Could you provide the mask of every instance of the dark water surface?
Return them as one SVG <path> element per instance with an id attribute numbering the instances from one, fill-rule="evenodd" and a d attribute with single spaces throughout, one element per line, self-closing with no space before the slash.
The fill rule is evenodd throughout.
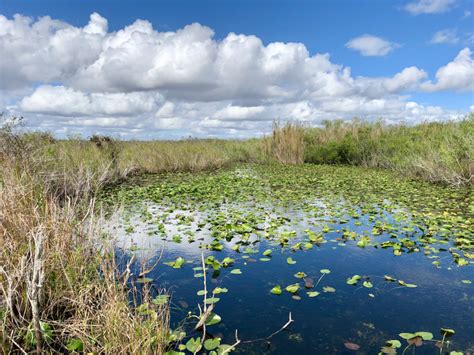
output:
<path id="1" fill-rule="evenodd" d="M 228 292 L 216 295 L 215 312 L 222 318 L 221 322 L 206 329 L 210 335 L 222 338 L 222 343 L 233 344 L 235 329 L 243 342 L 267 337 L 286 323 L 290 312 L 294 321 L 288 328 L 269 339 L 240 345 L 235 352 L 250 354 L 340 354 L 348 353 L 377 354 L 388 340 L 399 340 L 402 345 L 396 352 L 401 354 L 407 343 L 398 333 L 432 332 L 434 339 L 416 348 L 416 354 L 440 353 L 435 340 L 441 340 L 440 327 L 456 330 L 443 354 L 452 351 L 474 352 L 474 273 L 470 192 L 436 188 L 396 179 L 382 173 L 350 168 L 282 168 L 245 167 L 212 174 L 153 176 L 136 186 L 123 187 L 116 194 L 125 201 L 125 207 L 111 217 L 106 228 L 115 240 L 124 260 L 136 255 L 135 276 L 143 259 L 151 264 L 161 255 L 161 261 L 148 276 L 150 283 L 171 293 L 172 328 L 182 327 L 187 333 L 185 340 L 202 335 L 192 330 L 196 321 L 188 316 L 189 312 L 196 314 L 204 299 L 196 293 L 204 288 L 201 275 L 201 257 L 214 256 L 221 266 L 207 265 L 207 289 L 211 291 L 216 287 L 226 288 Z M 179 269 L 163 263 L 182 258 L 186 261 Z M 285 290 L 286 286 L 299 283 L 300 289 L 294 294 Z M 360 345 L 358 352 L 344 347 L 347 342 Z M 353 275 L 361 276 L 354 286 L 346 283 Z M 277 296 L 269 291 L 278 284 L 283 292 Z M 226 256 L 234 259 L 230 266 L 221 263 Z M 305 272 L 305 280 L 295 277 L 297 272 Z M 307 294 L 313 291 L 320 293 L 313 298 Z M 272 251 L 270 256 L 262 255 L 268 248 Z M 289 265 L 288 256 L 297 262 Z M 315 285 L 310 289 L 305 288 L 305 283 Z M 242 274 L 230 273 L 238 268 Z"/>

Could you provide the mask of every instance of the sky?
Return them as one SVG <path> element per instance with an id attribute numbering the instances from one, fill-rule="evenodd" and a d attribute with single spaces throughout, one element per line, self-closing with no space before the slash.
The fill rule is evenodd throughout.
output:
<path id="1" fill-rule="evenodd" d="M 24 116 L 27 129 L 49 131 L 58 136 L 105 134 L 124 139 L 177 139 L 191 136 L 204 137 L 241 138 L 260 136 L 269 131 L 273 120 L 293 120 L 316 126 L 326 120 L 359 118 L 365 120 L 383 119 L 390 123 L 413 123 L 461 119 L 474 110 L 474 0 L 310 0 L 212 0 L 168 1 L 62 0 L 48 1 L 1 0 L 0 8 L 0 104 L 5 116 Z"/>

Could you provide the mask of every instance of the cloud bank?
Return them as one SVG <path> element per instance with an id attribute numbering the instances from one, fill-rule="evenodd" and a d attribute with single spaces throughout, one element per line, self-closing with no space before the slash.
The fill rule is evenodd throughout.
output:
<path id="1" fill-rule="evenodd" d="M 215 39 L 213 30 L 196 22 L 176 31 L 157 32 L 148 21 L 139 20 L 115 32 L 109 32 L 106 19 L 94 12 L 86 26 L 78 27 L 45 16 L 36 20 L 16 14 L 11 20 L 0 15 L 0 67 L 2 103 L 12 112 L 30 117 L 34 128 L 51 130 L 59 134 L 71 132 L 119 134 L 143 138 L 161 137 L 174 138 L 188 135 L 245 137 L 259 134 L 270 128 L 273 119 L 295 119 L 315 123 L 325 119 L 361 117 L 370 118 L 384 117 L 389 120 L 412 122 L 462 117 L 461 112 L 447 112 L 439 107 L 425 106 L 409 100 L 407 95 L 413 91 L 472 90 L 474 68 L 471 51 L 466 47 L 454 60 L 438 70 L 435 82 L 429 81 L 426 71 L 414 66 L 408 67 L 388 77 L 354 77 L 349 67 L 333 63 L 328 53 L 310 54 L 304 44 L 273 42 L 265 45 L 257 36 L 230 33 L 221 40 Z M 349 41 L 347 46 L 367 55 L 386 55 L 399 45 L 367 34 Z"/>

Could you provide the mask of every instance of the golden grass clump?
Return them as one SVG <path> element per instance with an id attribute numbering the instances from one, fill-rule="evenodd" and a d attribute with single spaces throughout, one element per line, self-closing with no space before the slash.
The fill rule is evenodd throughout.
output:
<path id="1" fill-rule="evenodd" d="M 272 135 L 263 138 L 262 146 L 266 156 L 276 160 L 277 161 L 284 164 L 302 164 L 304 161 L 304 150 L 305 146 L 304 141 L 304 129 L 299 123 L 286 122 L 284 125 L 276 121 L 273 124 Z"/>

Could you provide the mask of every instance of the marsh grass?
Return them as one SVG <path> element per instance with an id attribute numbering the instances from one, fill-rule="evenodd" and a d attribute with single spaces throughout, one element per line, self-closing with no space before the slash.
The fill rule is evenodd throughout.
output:
<path id="1" fill-rule="evenodd" d="M 304 153 L 305 149 L 304 138 L 304 129 L 302 125 L 298 123 L 290 122 L 282 123 L 274 120 L 272 134 L 271 135 L 263 138 L 262 143 L 262 148 L 266 156 L 284 164 L 302 164 L 304 161 Z"/>
<path id="2" fill-rule="evenodd" d="M 94 192 L 107 182 L 117 178 L 121 172 L 115 167 L 108 151 L 101 151 L 89 144 L 76 149 L 74 153 L 62 149 L 59 156 L 53 156 L 50 148 L 57 149 L 57 143 L 46 136 L 17 134 L 7 127 L 0 135 L 0 311 L 1 347 L 3 353 L 37 351 L 37 353 L 64 352 L 78 350 L 106 353 L 163 353 L 166 345 L 169 332 L 168 323 L 168 308 L 164 305 L 154 305 L 148 292 L 141 291 L 141 299 L 150 306 L 145 314 L 139 305 L 130 301 L 130 294 L 138 291 L 127 281 L 128 275 L 119 275 L 112 244 L 101 243 L 100 233 L 96 228 L 97 211 L 94 205 Z"/>

